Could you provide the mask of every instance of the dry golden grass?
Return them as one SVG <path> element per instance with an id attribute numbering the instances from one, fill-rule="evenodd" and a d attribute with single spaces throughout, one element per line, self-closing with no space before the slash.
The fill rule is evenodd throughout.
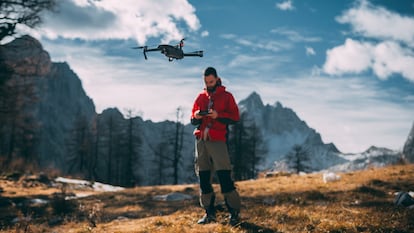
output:
<path id="1" fill-rule="evenodd" d="M 217 223 L 202 225 L 195 224 L 203 214 L 203 210 L 199 207 L 197 198 L 198 190 L 197 185 L 187 185 L 144 187 L 139 187 L 111 193 L 96 193 L 90 197 L 67 201 L 56 195 L 61 191 L 42 185 L 26 188 L 10 181 L 0 180 L 0 186 L 3 190 L 0 202 L 0 232 L 136 232 L 140 233 L 153 232 L 167 233 L 174 232 L 227 232 L 231 233 L 248 232 L 382 232 L 414 232 L 414 210 L 400 207 L 394 207 L 394 192 L 414 190 L 414 165 L 400 165 L 341 174 L 341 180 L 324 184 L 321 174 L 297 175 L 282 176 L 249 181 L 237 182 L 238 189 L 242 198 L 242 223 L 235 227 L 228 226 L 226 218 L 227 214 L 224 208 L 218 212 Z M 171 202 L 156 201 L 151 198 L 155 195 L 171 193 L 175 191 L 195 196 L 192 200 Z M 31 198 L 49 198 L 51 203 L 41 208 L 28 205 L 25 210 L 22 206 L 7 203 Z M 17 216 L 25 217 L 32 216 L 28 220 L 15 223 L 10 221 Z M 222 197 L 218 194 L 218 203 L 222 203 Z M 220 191 L 216 184 L 215 191 Z"/>

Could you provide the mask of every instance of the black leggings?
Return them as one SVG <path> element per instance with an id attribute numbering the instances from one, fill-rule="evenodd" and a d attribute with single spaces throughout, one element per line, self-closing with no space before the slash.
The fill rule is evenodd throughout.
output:
<path id="1" fill-rule="evenodd" d="M 216 172 L 219 180 L 221 189 L 221 193 L 227 193 L 232 191 L 235 190 L 234 182 L 231 177 L 231 171 L 229 170 L 220 170 Z M 207 194 L 213 192 L 213 188 L 211 182 L 212 177 L 211 176 L 211 171 L 199 171 L 200 187 L 202 195 L 203 194 Z"/>

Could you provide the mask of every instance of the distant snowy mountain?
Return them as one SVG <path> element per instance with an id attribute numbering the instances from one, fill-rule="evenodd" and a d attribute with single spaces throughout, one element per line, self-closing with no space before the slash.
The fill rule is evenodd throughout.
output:
<path id="1" fill-rule="evenodd" d="M 387 165 L 399 163 L 401 161 L 402 155 L 400 152 L 391 150 L 390 149 L 371 146 L 369 149 L 361 153 L 353 154 L 343 154 L 342 157 L 349 161 L 329 168 L 329 170 L 334 171 L 339 171 L 344 172 L 356 170 L 360 170 L 365 169 L 371 167 L 382 167 Z"/>
<path id="2" fill-rule="evenodd" d="M 372 166 L 383 166 L 389 164 L 395 163 L 401 160 L 401 153 L 384 148 L 371 147 L 367 151 L 357 154 L 345 154 L 340 152 L 333 143 L 325 144 L 322 140 L 320 134 L 308 126 L 305 121 L 301 120 L 294 111 L 284 106 L 278 101 L 273 105 L 264 105 L 259 95 L 254 91 L 249 97 L 239 103 L 240 111 L 245 114 L 256 123 L 261 132 L 267 148 L 267 152 L 264 156 L 261 167 L 264 171 L 266 169 L 292 171 L 291 166 L 292 160 L 289 156 L 294 153 L 295 147 L 300 148 L 306 155 L 306 161 L 301 161 L 308 172 L 326 170 L 330 170 L 341 171 L 363 169 Z"/>
<path id="3" fill-rule="evenodd" d="M 306 152 L 310 159 L 307 163 L 307 167 L 311 170 L 321 170 L 339 164 L 346 162 L 334 144 L 326 144 L 322 142 L 320 134 L 310 127 L 303 121 L 299 118 L 293 110 L 282 106 L 281 102 L 277 102 L 273 105 L 264 105 L 259 95 L 254 92 L 244 100 L 239 103 L 240 111 L 245 113 L 249 118 L 253 120 L 261 131 L 264 141 L 267 146 L 267 152 L 262 163 L 262 169 L 268 169 L 272 167 L 275 161 L 283 161 L 292 150 L 294 146 L 301 146 Z"/>

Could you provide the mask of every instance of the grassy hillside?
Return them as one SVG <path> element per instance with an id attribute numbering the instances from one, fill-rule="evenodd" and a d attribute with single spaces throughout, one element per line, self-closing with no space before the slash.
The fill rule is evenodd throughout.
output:
<path id="1" fill-rule="evenodd" d="M 414 191 L 414 165 L 400 165 L 341 174 L 340 181 L 324 183 L 320 174 L 278 176 L 236 183 L 243 201 L 242 217 L 243 222 L 235 227 L 230 227 L 225 219 L 227 215 L 220 194 L 217 202 L 219 209 L 217 223 L 197 226 L 196 222 L 203 214 L 203 210 L 199 207 L 197 198 L 198 192 L 197 185 L 160 186 L 135 188 L 109 193 L 100 193 L 85 189 L 81 190 L 63 186 L 51 187 L 49 183 L 26 177 L 15 181 L 3 177 L 0 181 L 0 232 L 158 232 L 268 232 L 414 232 L 414 209 L 393 206 L 394 193 L 398 191 Z M 171 193 L 169 192 L 179 192 L 195 196 L 192 200 L 169 202 L 152 200 L 154 195 Z M 65 200 L 64 196 L 72 192 L 94 194 L 80 199 Z M 34 198 L 51 201 L 46 204 L 32 202 Z M 217 192 L 219 186 L 214 186 Z"/>

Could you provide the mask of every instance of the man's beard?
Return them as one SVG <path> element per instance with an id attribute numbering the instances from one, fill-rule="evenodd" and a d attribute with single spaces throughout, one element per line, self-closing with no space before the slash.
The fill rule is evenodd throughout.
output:
<path id="1" fill-rule="evenodd" d="M 217 87 L 221 85 L 217 82 L 216 83 L 214 86 L 210 87 L 206 87 L 207 91 L 210 93 L 214 93 L 215 92 Z"/>
<path id="2" fill-rule="evenodd" d="M 212 87 L 208 87 L 206 88 L 209 93 L 211 93 L 215 92 L 217 85 L 216 85 Z"/>

